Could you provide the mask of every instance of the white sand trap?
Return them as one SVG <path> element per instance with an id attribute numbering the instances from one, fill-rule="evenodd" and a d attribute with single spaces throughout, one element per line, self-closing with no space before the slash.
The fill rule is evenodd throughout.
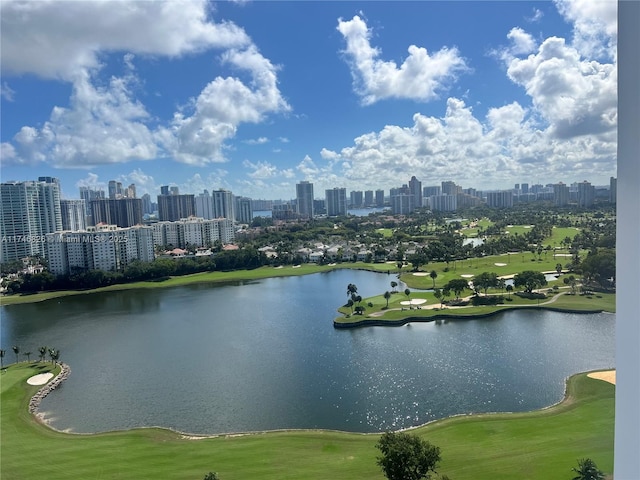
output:
<path id="1" fill-rule="evenodd" d="M 51 373 L 42 373 L 44 374 L 40 374 L 30 377 L 26 382 L 30 385 L 43 385 L 45 384 L 55 376 Z"/>
<path id="2" fill-rule="evenodd" d="M 417 299 L 413 299 L 409 302 L 414 305 L 420 305 L 426 303 L 427 301 L 426 299 L 422 299 L 416 298 Z"/>
<path id="3" fill-rule="evenodd" d="M 508 264 L 504 263 L 494 263 L 495 266 L 505 266 Z"/>
<path id="4" fill-rule="evenodd" d="M 471 278 L 475 276 L 472 274 L 463 274 L 459 276 L 462 276 L 460 277 L 467 278 Z"/>
<path id="5" fill-rule="evenodd" d="M 300 265 L 295 265 L 291 268 L 300 268 Z"/>
<path id="6" fill-rule="evenodd" d="M 528 225 L 523 227 L 526 229 L 529 229 L 533 227 L 530 225 Z"/>
<path id="7" fill-rule="evenodd" d="M 281 269 L 284 267 L 282 266 L 276 266 L 278 267 L 274 267 L 274 269 Z"/>
<path id="8" fill-rule="evenodd" d="M 616 383 L 616 371 L 614 370 L 610 370 L 608 371 L 594 372 L 587 375 L 588 377 L 601 380 L 606 381 L 613 384 L 614 386 Z"/>
<path id="9" fill-rule="evenodd" d="M 406 306 L 407 306 L 411 305 L 411 301 L 401 301 L 400 304 Z"/>
<path id="10" fill-rule="evenodd" d="M 336 263 L 331 263 L 329 264 L 327 265 L 329 266 L 336 266 Z"/>
<path id="11" fill-rule="evenodd" d="M 574 255 L 567 253 L 556 253 L 555 256 L 558 257 L 571 257 Z"/>
<path id="12" fill-rule="evenodd" d="M 389 264 L 395 264 L 398 262 L 392 261 L 387 261 L 384 263 Z"/>
<path id="13" fill-rule="evenodd" d="M 507 228 L 512 228 L 515 226 L 511 225 L 507 225 Z"/>
<path id="14" fill-rule="evenodd" d="M 428 273 L 424 272 L 416 272 L 412 274 L 415 276 L 421 277 L 429 275 Z"/>

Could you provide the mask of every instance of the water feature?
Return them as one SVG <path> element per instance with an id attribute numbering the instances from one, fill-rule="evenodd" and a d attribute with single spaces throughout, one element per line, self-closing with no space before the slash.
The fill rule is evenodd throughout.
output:
<path id="1" fill-rule="evenodd" d="M 538 311 L 510 312 L 486 319 L 415 324 L 399 328 L 381 327 L 336 331 L 332 325 L 337 306 L 346 301 L 346 285 L 354 282 L 363 297 L 389 290 L 394 275 L 345 270 L 309 276 L 278 278 L 220 286 L 204 285 L 74 296 L 34 304 L 2 306 L 1 347 L 9 350 L 14 343 L 35 353 L 41 344 L 61 349 L 61 359 L 72 366 L 71 377 L 42 403 L 41 409 L 55 428 L 89 432 L 157 425 L 194 433 L 213 433 L 285 428 L 325 428 L 365 432 L 407 427 L 457 413 L 530 410 L 553 404 L 562 398 L 565 377 L 583 370 L 614 367 L 614 314 L 580 315 Z"/>

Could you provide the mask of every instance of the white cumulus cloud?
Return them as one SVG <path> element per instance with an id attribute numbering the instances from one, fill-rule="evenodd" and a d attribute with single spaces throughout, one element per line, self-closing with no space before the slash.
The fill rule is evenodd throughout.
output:
<path id="1" fill-rule="evenodd" d="M 394 61 L 385 61 L 380 59 L 381 51 L 370 44 L 371 32 L 364 21 L 357 15 L 347 21 L 339 19 L 337 28 L 346 40 L 345 56 L 351 69 L 355 90 L 365 105 L 372 104 L 382 99 L 391 98 L 402 98 L 423 101 L 428 101 L 438 98 L 440 92 L 446 89 L 449 83 L 454 80 L 459 72 L 466 70 L 466 64 L 456 48 L 444 48 L 430 55 L 425 48 L 412 45 L 408 47 L 408 56 L 399 67 Z"/>

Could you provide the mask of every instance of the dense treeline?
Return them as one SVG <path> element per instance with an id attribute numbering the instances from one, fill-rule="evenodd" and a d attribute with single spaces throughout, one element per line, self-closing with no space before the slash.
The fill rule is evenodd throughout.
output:
<path id="1" fill-rule="evenodd" d="M 268 263 L 265 255 L 252 247 L 240 250 L 225 251 L 213 256 L 190 257 L 180 258 L 159 258 L 151 262 L 134 261 L 122 272 L 117 272 L 97 270 L 79 271 L 66 275 L 56 276 L 47 271 L 36 274 L 26 274 L 19 280 L 10 281 L 7 287 L 8 293 L 29 293 L 53 290 L 88 289 L 145 280 L 161 280 L 169 277 L 211 271 L 226 271 L 242 269 L 254 269 Z"/>

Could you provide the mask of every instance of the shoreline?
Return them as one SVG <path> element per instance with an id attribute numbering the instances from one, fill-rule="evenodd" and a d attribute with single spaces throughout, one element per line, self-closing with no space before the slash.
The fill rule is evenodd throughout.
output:
<path id="1" fill-rule="evenodd" d="M 332 433 L 349 435 L 370 436 L 380 435 L 384 431 L 374 432 L 360 432 L 330 429 L 312 428 L 288 428 L 239 432 L 227 432 L 211 434 L 201 434 L 185 432 L 168 427 L 158 426 L 147 426 L 110 430 L 102 432 L 75 432 L 69 429 L 61 430 L 53 427 L 47 419 L 38 410 L 39 405 L 43 398 L 57 388 L 68 376 L 71 370 L 67 364 L 59 364 L 62 368 L 59 374 L 37 391 L 29 400 L 29 412 L 34 420 L 39 424 L 50 430 L 64 435 L 85 436 L 97 436 L 115 433 L 123 433 L 141 430 L 158 430 L 170 432 L 178 436 L 182 440 L 190 441 L 221 438 L 233 438 L 284 433 Z M 442 422 L 446 422 L 460 418 L 469 418 L 473 417 L 480 418 L 488 416 L 532 414 L 538 412 L 545 412 L 571 401 L 569 393 L 569 384 L 572 378 L 584 375 L 591 379 L 612 383 L 615 387 L 615 366 L 593 370 L 578 372 L 565 377 L 563 394 L 558 402 L 537 409 L 520 411 L 503 411 L 459 413 L 436 419 L 417 425 L 396 430 L 396 432 L 404 432 L 419 429 Z M 38 400 L 34 401 L 44 390 L 48 390 Z M 613 382 L 609 379 L 613 374 Z"/>
<path id="2" fill-rule="evenodd" d="M 360 328 L 373 326 L 394 327 L 400 327 L 412 322 L 421 323 L 426 323 L 433 322 L 437 320 L 446 320 L 450 319 L 457 320 L 470 320 L 490 317 L 504 312 L 511 311 L 529 309 L 533 309 L 553 311 L 561 313 L 588 314 L 605 313 L 612 313 L 601 309 L 587 310 L 581 310 L 558 307 L 554 307 L 543 305 L 508 305 L 492 311 L 484 313 L 460 314 L 455 313 L 447 314 L 437 314 L 427 317 L 415 317 L 411 316 L 396 320 L 378 320 L 372 319 L 360 320 L 356 322 L 338 322 L 336 318 L 333 322 L 334 329 L 343 329 Z"/>

